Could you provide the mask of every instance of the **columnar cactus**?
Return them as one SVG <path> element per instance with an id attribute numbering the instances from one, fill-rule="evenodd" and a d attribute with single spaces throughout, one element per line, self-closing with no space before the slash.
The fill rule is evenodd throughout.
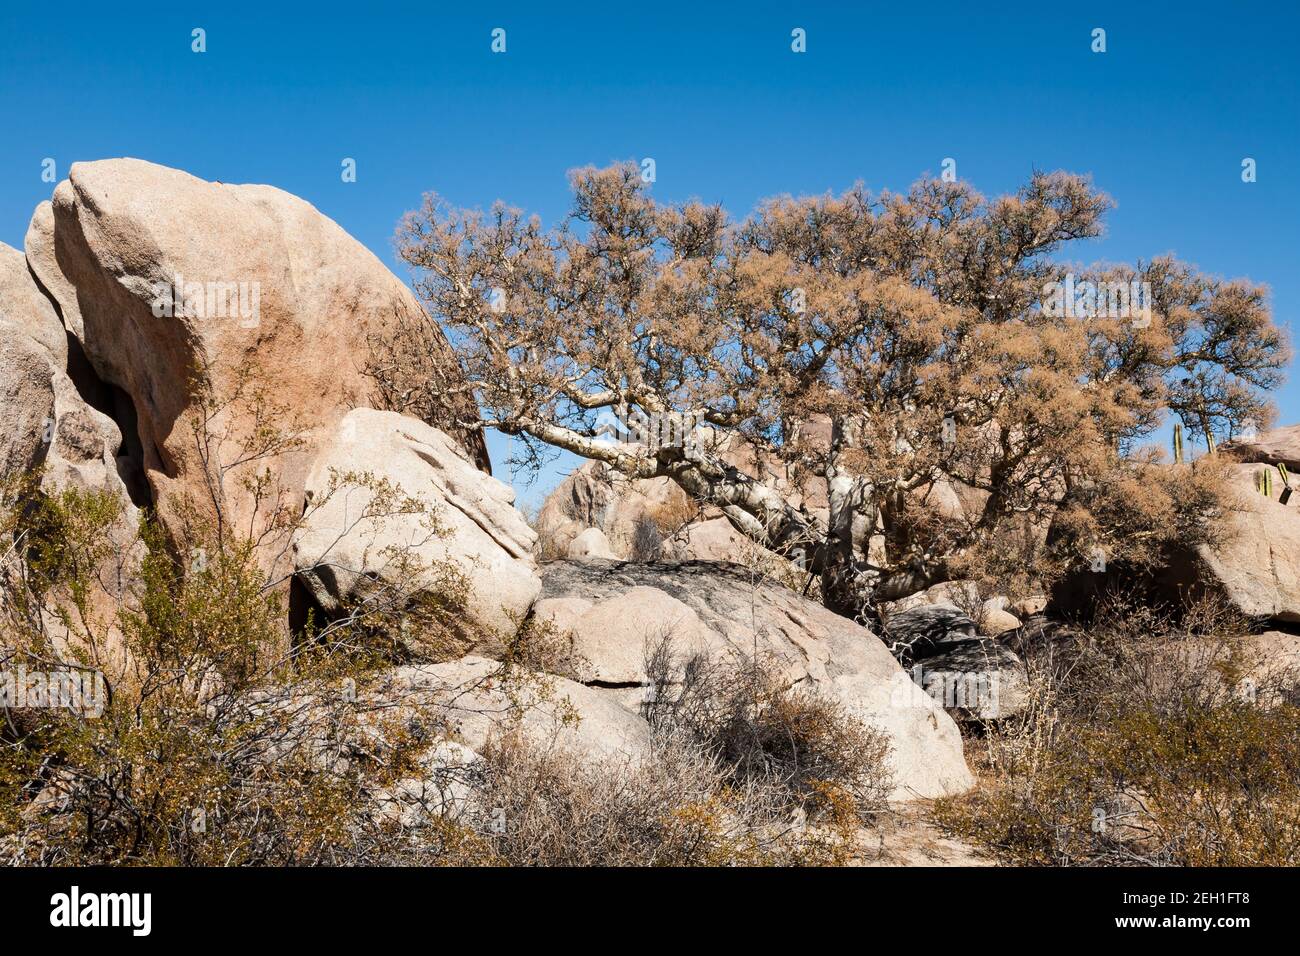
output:
<path id="1" fill-rule="evenodd" d="M 1258 471 L 1256 477 L 1256 487 L 1259 492 L 1265 496 L 1271 498 L 1272 496 L 1272 471 L 1266 467 Z"/>
<path id="2" fill-rule="evenodd" d="M 1183 429 L 1181 423 L 1175 423 L 1173 433 L 1173 448 L 1174 460 L 1176 464 L 1182 464 L 1184 460 L 1183 439 Z"/>

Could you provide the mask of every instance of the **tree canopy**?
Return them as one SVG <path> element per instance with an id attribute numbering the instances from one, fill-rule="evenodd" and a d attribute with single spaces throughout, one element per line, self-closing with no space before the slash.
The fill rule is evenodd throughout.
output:
<path id="1" fill-rule="evenodd" d="M 820 575 L 828 604 L 855 615 L 881 596 L 941 575 L 977 551 L 1071 507 L 1085 516 L 1074 524 L 1125 548 L 1117 514 L 1171 534 L 1193 534 L 1210 498 L 1175 481 L 1145 504 L 1117 508 L 1117 489 L 1151 486 L 1137 473 L 1154 459 L 1144 445 L 1170 414 L 1194 434 L 1224 438 L 1272 420 L 1265 392 L 1279 381 L 1289 350 L 1269 311 L 1266 288 L 1244 280 L 1221 280 L 1164 255 L 1130 264 L 1072 265 L 1062 258 L 1071 245 L 1100 235 L 1112 201 L 1081 175 L 1036 172 L 1015 194 L 988 200 L 966 183 L 925 179 L 903 194 L 853 188 L 838 196 L 769 199 L 740 221 L 715 204 L 656 202 L 635 164 L 572 171 L 573 209 L 554 229 L 500 202 L 487 212 L 451 209 L 432 193 L 398 227 L 398 253 L 415 271 L 416 290 L 453 345 L 482 418 L 465 426 L 515 435 L 529 462 L 553 446 L 599 461 L 632 478 L 670 477 L 695 499 L 717 506 L 740 532 Z M 407 325 L 385 344 L 383 383 L 398 405 L 414 412 L 449 400 L 447 384 L 421 374 L 425 330 Z M 823 513 L 734 463 L 738 444 L 779 462 L 802 481 L 822 482 L 828 504 Z M 601 427 L 611 416 L 690 423 L 690 440 L 612 442 Z M 979 506 L 941 520 L 916 503 L 942 481 L 974 489 Z M 1114 305 L 1116 288 L 1135 294 Z"/>

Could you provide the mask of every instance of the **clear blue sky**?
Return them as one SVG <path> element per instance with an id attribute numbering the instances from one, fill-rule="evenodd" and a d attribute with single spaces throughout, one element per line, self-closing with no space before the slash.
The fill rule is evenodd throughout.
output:
<path id="1" fill-rule="evenodd" d="M 1012 190 L 1035 168 L 1087 172 L 1118 201 L 1106 238 L 1074 251 L 1072 259 L 1128 260 L 1170 252 L 1215 273 L 1269 283 L 1277 321 L 1293 327 L 1300 304 L 1300 155 L 1296 3 L 1049 3 L 989 14 L 978 4 L 683 4 L 658 2 L 610 4 L 303 4 L 6 4 L 0 20 L 0 241 L 19 247 L 32 210 L 53 188 L 40 180 L 42 159 L 53 157 L 61 179 L 72 161 L 132 155 L 226 182 L 267 182 L 309 199 L 408 278 L 390 248 L 395 222 L 431 188 L 458 205 L 487 205 L 500 196 L 553 222 L 567 207 L 566 169 L 589 163 L 654 157 L 660 198 L 720 200 L 738 215 L 769 194 L 839 191 L 861 178 L 869 187 L 901 189 L 953 156 L 959 176 L 989 194 Z M 1300 422 L 1300 384 L 1294 375 L 1276 396 L 1283 422 Z M 1242 157 L 1258 161 L 1258 182 L 1241 183 Z M 357 183 L 340 181 L 342 158 L 357 159 Z M 806 29 L 808 53 L 791 53 L 790 32 Z M 489 50 L 494 27 L 508 31 L 505 55 Z M 1091 53 L 1091 30 L 1107 30 L 1107 53 Z M 207 31 L 207 53 L 190 52 L 194 27 Z"/>

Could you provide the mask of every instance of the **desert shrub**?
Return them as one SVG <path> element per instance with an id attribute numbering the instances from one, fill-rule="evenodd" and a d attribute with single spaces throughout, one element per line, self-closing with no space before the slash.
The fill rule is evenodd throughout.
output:
<path id="1" fill-rule="evenodd" d="M 303 642 L 283 652 L 284 606 L 279 590 L 268 588 L 250 541 L 215 542 L 200 565 L 169 550 L 162 532 L 146 520 L 141 532 L 148 549 L 129 603 L 117 609 L 114 637 L 125 646 L 127 664 L 109 673 L 111 692 L 99 712 L 49 707 L 0 708 L 0 861 L 44 865 L 330 865 L 479 862 L 497 859 L 475 832 L 431 812 L 417 828 L 383 812 L 383 796 L 401 790 L 404 781 L 427 779 L 426 754 L 451 733 L 444 713 L 421 693 L 388 681 L 392 661 L 362 647 L 356 629 L 375 630 L 376 618 L 357 617 L 353 630 L 334 628 L 328 641 Z M 514 698 L 544 680 L 532 670 L 555 659 L 545 636 L 526 629 L 506 643 L 494 680 Z M 42 635 L 5 628 L 0 672 L 77 669 L 79 661 L 54 658 Z"/>
<path id="2" fill-rule="evenodd" d="M 645 712 L 652 729 L 649 751 L 636 757 L 579 755 L 555 743 L 516 731 L 490 740 L 475 771 L 472 800 L 451 822 L 490 850 L 477 861 L 505 865 L 839 865 L 863 853 L 863 823 L 883 807 L 889 784 L 886 739 L 815 693 L 781 684 L 771 668 L 740 657 L 724 664 L 699 655 L 678 660 L 670 635 L 649 642 L 647 653 L 651 682 L 646 691 Z"/>
<path id="3" fill-rule="evenodd" d="M 654 518 L 648 515 L 641 515 L 635 522 L 630 542 L 629 559 L 638 562 L 653 561 L 659 557 L 663 544 L 664 538 Z"/>
<path id="4" fill-rule="evenodd" d="M 268 589 L 249 540 L 209 541 L 200 562 L 172 551 L 160 527 L 145 519 L 139 533 L 145 552 L 135 585 L 111 621 L 120 664 L 96 671 L 111 689 L 89 707 L 9 707 L 2 714 L 6 730 L 0 739 L 0 852 L 7 861 L 53 865 L 129 863 L 178 864 L 314 863 L 347 860 L 359 832 L 361 795 L 409 770 L 424 743 L 396 731 L 385 736 L 385 747 L 343 764 L 324 757 L 358 732 L 352 687 L 367 676 L 359 664 L 316 648 L 283 657 L 284 609 L 279 590 Z M 73 625 L 78 596 L 91 590 L 98 539 L 119 518 L 99 496 L 70 492 L 22 505 L 31 526 L 61 529 L 57 555 L 33 542 L 25 574 L 41 586 L 13 592 L 44 604 L 48 617 Z M 71 673 L 114 658 L 98 645 L 106 638 L 98 629 L 64 630 L 78 640 L 65 643 L 11 618 L 5 621 L 6 671 Z M 298 703 L 309 700 L 318 719 L 304 725 Z"/>
<path id="5" fill-rule="evenodd" d="M 673 489 L 674 493 L 669 495 L 667 499 L 654 506 L 649 516 L 662 537 L 670 537 L 700 519 L 702 511 L 701 503 L 677 490 Z"/>
<path id="6" fill-rule="evenodd" d="M 534 555 L 540 563 L 564 559 L 567 555 L 567 542 L 561 543 L 551 531 L 543 531 L 534 525 L 534 530 L 538 532 L 538 539 L 534 549 Z"/>
<path id="7" fill-rule="evenodd" d="M 1053 518 L 1053 541 L 1042 558 L 1047 566 L 1055 566 L 1057 573 L 1073 559 L 1100 548 L 1109 564 L 1122 565 L 1137 573 L 1162 566 L 1171 547 L 1185 549 L 1203 544 L 1219 548 L 1232 536 L 1231 524 L 1222 519 L 1230 501 L 1224 461 L 1208 456 L 1186 465 L 1167 466 L 1157 463 L 1153 454 L 1130 463 L 1108 481 L 1083 484 L 1073 489 Z"/>
<path id="8" fill-rule="evenodd" d="M 957 832 L 992 848 L 1009 861 L 1028 864 L 1293 865 L 1300 861 L 1300 709 L 1295 706 L 1296 673 L 1262 667 L 1230 613 L 1209 605 L 1188 609 L 1177 624 L 1145 607 L 1122 606 L 1109 608 L 1092 630 L 1036 652 L 1029 660 L 1031 699 L 1025 714 L 973 743 L 971 756 L 984 778 L 973 794 L 938 801 L 938 820 Z M 1198 633 L 1188 628 L 1189 620 L 1215 629 Z"/>
<path id="9" fill-rule="evenodd" d="M 882 807 L 892 784 L 886 762 L 890 745 L 883 734 L 846 713 L 842 706 L 811 688 L 784 680 L 770 661 L 740 655 L 724 662 L 699 652 L 679 659 L 670 636 L 651 642 L 647 650 L 647 672 L 651 683 L 643 710 L 656 734 L 680 735 L 730 769 L 739 781 L 779 792 L 790 807 L 812 817 L 848 810 L 864 819 Z"/>
<path id="10" fill-rule="evenodd" d="M 563 749 L 526 742 L 518 736 L 496 741 L 487 749 L 474 830 L 489 837 L 499 863 L 514 865 L 713 865 L 762 862 L 765 854 L 738 801 L 722 787 L 720 770 L 699 750 L 664 744 L 645 760 L 583 758 Z"/>
<path id="11" fill-rule="evenodd" d="M 475 648 L 476 652 L 498 661 L 508 670 L 553 675 L 579 681 L 590 668 L 589 662 L 574 650 L 572 636 L 549 620 L 531 615 L 524 619 L 515 631 L 507 635 L 499 635 Z"/>
<path id="12" fill-rule="evenodd" d="M 454 822 L 491 847 L 490 863 L 502 865 L 700 866 L 843 865 L 862 852 L 860 821 L 841 792 L 826 787 L 826 811 L 818 821 L 791 814 L 789 802 L 778 789 L 749 780 L 683 735 L 658 733 L 650 752 L 642 758 L 580 756 L 555 745 L 514 735 L 492 742 L 486 750 L 473 806 Z"/>
<path id="13" fill-rule="evenodd" d="M 367 702 L 367 690 L 402 652 L 427 651 L 462 618 L 463 588 L 455 568 L 418 562 L 415 549 L 385 551 L 385 578 L 329 620 L 308 618 L 301 640 L 291 641 L 284 556 L 305 516 L 337 493 L 362 492 L 366 502 L 349 513 L 354 521 L 400 520 L 430 537 L 444 533 L 431 507 L 370 474 L 337 475 L 315 499 L 293 506 L 268 463 L 299 447 L 252 370 L 242 370 L 232 396 L 196 386 L 195 445 L 209 498 L 172 500 L 166 526 L 146 510 L 134 529 L 115 495 L 72 489 L 42 494 L 39 474 L 6 481 L 0 489 L 0 679 L 14 687 L 14 675 L 88 675 L 100 692 L 82 706 L 49 706 L 49 701 L 0 701 L 0 861 L 39 864 L 263 865 L 383 862 L 409 850 L 392 821 L 375 812 L 375 797 L 413 775 L 440 732 L 401 698 Z M 253 501 L 253 516 L 238 526 L 231 520 L 227 491 L 237 486 Z M 246 434 L 233 435 L 223 411 L 252 404 L 244 418 L 261 423 Z M 526 672 L 514 667 L 502 679 L 527 680 Z"/>

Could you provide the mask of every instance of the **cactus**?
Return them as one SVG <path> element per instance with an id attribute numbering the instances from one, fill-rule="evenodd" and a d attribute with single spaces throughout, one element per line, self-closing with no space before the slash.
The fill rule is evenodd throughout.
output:
<path id="1" fill-rule="evenodd" d="M 1256 487 L 1259 492 L 1265 496 L 1271 498 L 1272 496 L 1272 471 L 1266 467 L 1258 471 L 1256 477 Z"/>
<path id="2" fill-rule="evenodd" d="M 1213 434 L 1207 430 L 1206 435 L 1208 452 L 1211 457 L 1215 457 L 1217 453 L 1217 446 Z"/>
<path id="3" fill-rule="evenodd" d="M 1174 424 L 1173 439 L 1173 448 L 1174 460 L 1176 464 L 1182 464 L 1184 459 L 1183 444 L 1183 429 L 1181 423 Z"/>
<path id="4" fill-rule="evenodd" d="M 1280 462 L 1276 465 L 1284 488 L 1290 488 L 1289 479 L 1289 473 L 1285 463 Z"/>

